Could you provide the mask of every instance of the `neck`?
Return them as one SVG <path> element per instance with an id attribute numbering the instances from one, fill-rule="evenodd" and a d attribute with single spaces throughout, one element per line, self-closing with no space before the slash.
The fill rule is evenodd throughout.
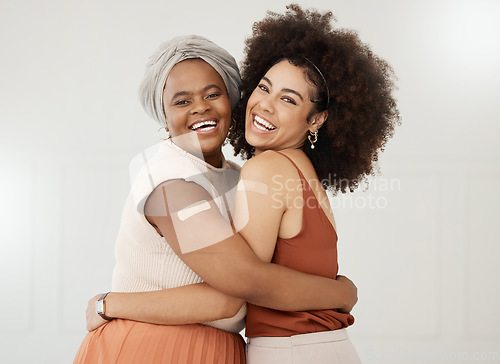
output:
<path id="1" fill-rule="evenodd" d="M 279 148 L 262 149 L 256 148 L 255 148 L 254 152 L 254 156 L 256 156 L 267 150 L 281 151 L 286 150 L 299 150 L 303 151 L 304 147 L 304 141 L 302 141 L 296 144 Z"/>
<path id="2" fill-rule="evenodd" d="M 218 151 L 220 152 L 208 155 L 203 155 L 205 162 L 216 168 L 221 168 L 222 166 L 223 156 L 222 151 Z"/>
<path id="3" fill-rule="evenodd" d="M 175 137 L 171 138 L 172 143 L 178 147 L 198 158 L 203 160 L 207 163 L 216 168 L 222 167 L 223 157 L 222 148 L 220 147 L 216 150 L 205 153 L 202 154 L 201 147 L 197 139 L 193 141 L 190 134 L 184 134 L 179 137 Z"/>

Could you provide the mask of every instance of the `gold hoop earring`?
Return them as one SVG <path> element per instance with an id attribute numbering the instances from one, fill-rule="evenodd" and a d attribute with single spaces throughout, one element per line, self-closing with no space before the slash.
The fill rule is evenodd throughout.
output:
<path id="1" fill-rule="evenodd" d="M 170 137 L 169 131 L 168 127 L 164 126 L 166 127 L 160 127 L 158 130 L 159 138 L 162 140 L 168 140 Z M 161 129 L 162 130 L 164 129 L 166 134 L 166 138 L 162 137 L 161 133 Z"/>

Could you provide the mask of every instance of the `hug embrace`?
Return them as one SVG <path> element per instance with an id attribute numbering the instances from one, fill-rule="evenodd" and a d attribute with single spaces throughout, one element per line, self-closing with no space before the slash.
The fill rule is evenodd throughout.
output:
<path id="1" fill-rule="evenodd" d="M 357 288 L 347 277 L 338 275 L 337 229 L 327 193 L 353 191 L 374 169 L 378 156 L 400 120 L 394 96 L 393 72 L 389 64 L 372 53 L 353 31 L 333 29 L 333 15 L 290 5 L 284 14 L 269 13 L 253 26 L 253 33 L 245 42 L 245 56 L 240 71 L 233 57 L 226 51 L 204 37 L 192 35 L 176 37 L 162 44 L 150 58 L 140 90 L 141 105 L 169 136 L 164 141 L 138 155 L 134 163 L 139 162 L 124 209 L 116 244 L 116 259 L 111 292 L 91 298 L 87 311 L 87 334 L 73 363 L 259 363 L 359 363 L 360 359 L 347 334 L 347 328 L 355 322 L 350 312 L 357 301 Z M 222 145 L 230 141 L 236 154 L 247 160 L 242 168 L 223 157 Z M 247 344 L 238 332 L 245 328 Z"/>

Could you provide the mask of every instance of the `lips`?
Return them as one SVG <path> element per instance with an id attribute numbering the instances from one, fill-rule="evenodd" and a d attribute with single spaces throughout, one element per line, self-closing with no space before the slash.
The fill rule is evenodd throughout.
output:
<path id="1" fill-rule="evenodd" d="M 255 115 L 253 119 L 253 124 L 258 130 L 266 132 L 267 131 L 272 131 L 276 129 L 276 126 L 275 126 L 268 121 L 263 118 L 259 116 Z"/>
<path id="2" fill-rule="evenodd" d="M 189 125 L 189 129 L 190 129 L 197 132 L 209 132 L 213 130 L 217 127 L 218 123 L 219 122 L 215 119 L 202 119 L 204 120 L 199 120 L 190 126 Z"/>

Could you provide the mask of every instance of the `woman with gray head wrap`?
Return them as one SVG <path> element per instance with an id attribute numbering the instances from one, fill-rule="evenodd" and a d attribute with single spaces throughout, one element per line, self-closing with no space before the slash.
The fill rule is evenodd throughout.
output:
<path id="1" fill-rule="evenodd" d="M 241 81 L 236 60 L 226 51 L 202 36 L 190 35 L 175 38 L 160 45 L 159 49 L 150 57 L 140 89 L 140 101 L 147 113 L 170 133 L 170 137 L 163 142 L 146 150 L 138 157 L 146 163 L 137 174 L 124 208 L 122 222 L 116 243 L 116 261 L 111 295 L 100 295 L 89 302 L 87 313 L 89 330 L 102 326 L 88 333 L 73 363 L 208 363 L 245 363 L 244 342 L 239 332 L 244 326 L 245 306 L 243 300 L 227 296 L 206 285 L 195 284 L 203 281 L 175 253 L 175 240 L 159 229 L 149 215 L 159 215 L 148 211 L 159 208 L 154 204 L 159 201 L 164 210 L 163 198 L 158 199 L 155 192 L 162 191 L 163 184 L 181 180 L 194 182 L 208 194 L 207 202 L 219 216 L 230 214 L 228 204 L 215 205 L 213 200 L 223 194 L 228 185 L 235 187 L 239 177 L 239 166 L 224 160 L 222 149 L 231 121 L 231 112 L 239 102 Z M 157 322 L 155 311 L 150 309 L 157 290 L 175 287 L 162 299 L 156 301 L 169 319 Z M 118 292 L 132 292 L 130 303 L 134 314 L 120 316 L 119 306 L 113 303 L 121 298 Z M 166 324 L 162 326 L 127 320 L 111 320 L 111 316 Z M 186 320 L 186 308 L 196 316 Z M 178 193 L 177 197 L 188 200 L 189 194 Z M 228 199 L 234 201 L 234 189 L 228 193 Z M 184 291 L 185 301 L 174 298 Z M 168 197 L 169 204 L 175 205 L 175 199 Z"/>

